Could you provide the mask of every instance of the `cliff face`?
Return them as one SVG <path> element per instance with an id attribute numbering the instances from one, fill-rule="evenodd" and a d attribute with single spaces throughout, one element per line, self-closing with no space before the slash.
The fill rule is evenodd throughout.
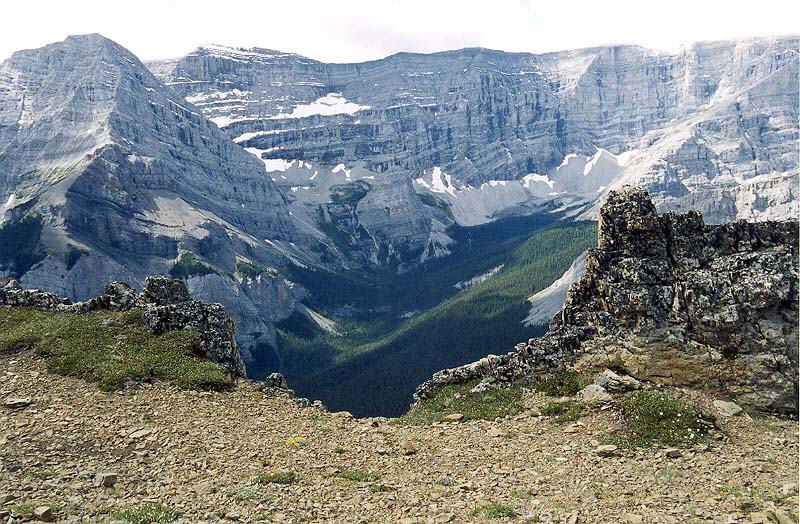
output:
<path id="1" fill-rule="evenodd" d="M 547 336 L 518 345 L 514 352 L 501 357 L 491 356 L 471 365 L 441 372 L 417 390 L 418 397 L 425 397 L 440 384 L 476 376 L 492 375 L 505 380 L 517 380 L 569 364 L 588 370 L 617 367 L 639 378 L 665 384 L 722 390 L 745 405 L 772 411 L 797 413 L 798 331 L 798 221 L 750 223 L 742 221 L 721 225 L 705 225 L 699 212 L 659 215 L 645 190 L 628 188 L 621 192 L 611 192 L 599 216 L 598 248 L 587 251 L 585 276 L 571 286 L 563 309 L 552 321 Z"/>
<path id="2" fill-rule="evenodd" d="M 794 37 L 699 43 L 672 55 L 633 46 L 602 47 L 538 55 L 473 48 L 426 55 L 402 53 L 381 60 L 355 64 L 328 64 L 277 51 L 206 46 L 175 62 L 150 66 L 170 85 L 244 147 L 263 160 L 278 185 L 298 207 L 331 204 L 329 184 L 364 180 L 367 190 L 386 177 L 413 179 L 415 191 L 451 209 L 449 220 L 465 225 L 481 224 L 504 215 L 589 205 L 585 216 L 594 217 L 606 192 L 626 184 L 646 186 L 659 211 L 700 209 L 709 223 L 790 218 L 797 214 L 798 40 Z M 414 227 L 407 223 L 395 228 L 403 238 L 386 239 L 384 223 L 368 230 L 375 243 L 417 253 L 432 241 L 419 228 L 433 234 L 444 216 Z M 392 206 L 400 213 L 417 206 L 414 194 L 397 193 Z M 433 242 L 442 253 L 446 243 L 436 234 Z"/>

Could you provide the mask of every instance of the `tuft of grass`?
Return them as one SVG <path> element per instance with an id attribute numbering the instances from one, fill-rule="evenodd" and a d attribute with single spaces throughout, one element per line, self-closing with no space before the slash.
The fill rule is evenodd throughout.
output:
<path id="1" fill-rule="evenodd" d="M 381 474 L 377 472 L 369 470 L 358 469 L 349 471 L 335 472 L 330 476 L 354 482 L 375 482 L 381 479 Z"/>
<path id="2" fill-rule="evenodd" d="M 437 392 L 435 396 L 415 405 L 405 414 L 398 419 L 394 419 L 392 423 L 403 425 L 427 425 L 442 421 L 448 414 L 459 413 L 463 414 L 462 420 L 493 420 L 498 417 L 503 417 L 517 414 L 524 409 L 521 389 L 517 387 L 502 388 L 482 393 L 472 393 L 471 389 L 479 382 L 473 380 L 462 384 L 447 385 Z"/>
<path id="3" fill-rule="evenodd" d="M 115 519 L 124 521 L 130 524 L 165 524 L 174 522 L 179 516 L 173 509 L 161 504 L 152 504 L 128 509 L 116 514 Z"/>
<path id="4" fill-rule="evenodd" d="M 229 494 L 235 499 L 241 501 L 247 501 L 249 500 L 261 502 L 268 500 L 268 496 L 249 486 L 245 485 L 239 485 Z"/>
<path id="5" fill-rule="evenodd" d="M 661 444 L 671 446 L 688 446 L 703 441 L 709 430 L 713 425 L 713 419 L 702 413 L 694 406 L 684 401 L 656 391 L 644 390 L 628 393 L 623 400 L 623 413 L 627 427 L 623 434 L 612 439 L 614 443 L 623 447 L 640 447 Z"/>
<path id="6" fill-rule="evenodd" d="M 32 348 L 38 355 L 45 358 L 48 369 L 59 374 L 78 377 L 97 383 L 102 390 L 111 391 L 123 388 L 126 381 L 149 382 L 156 380 L 169 381 L 184 389 L 220 390 L 229 386 L 231 381 L 225 368 L 200 357 L 200 339 L 196 332 L 187 330 L 173 331 L 157 335 L 147 332 L 142 325 L 142 311 L 135 310 L 123 312 L 95 311 L 84 314 L 42 311 L 24 308 L 0 308 L 0 353 L 11 353 Z"/>
<path id="7" fill-rule="evenodd" d="M 273 471 L 259 476 L 254 479 L 255 483 L 263 485 L 270 484 L 293 484 L 299 482 L 299 478 L 294 471 Z"/>
<path id="8" fill-rule="evenodd" d="M 577 420 L 588 410 L 588 406 L 584 404 L 571 401 L 561 401 L 557 402 L 549 402 L 539 407 L 541 414 L 547 416 L 554 417 L 550 419 L 551 423 L 556 425 Z"/>
<path id="9" fill-rule="evenodd" d="M 474 517 L 481 516 L 488 518 L 515 517 L 519 514 L 514 507 L 508 505 L 496 504 L 492 504 L 490 505 L 486 505 L 476 508 L 471 511 L 470 515 Z"/>
<path id="10" fill-rule="evenodd" d="M 375 493 L 388 492 L 393 490 L 389 487 L 383 484 L 373 484 L 369 486 L 369 488 L 370 492 Z"/>
<path id="11" fill-rule="evenodd" d="M 654 474 L 654 478 L 657 484 L 671 484 L 678 473 L 677 469 L 670 467 L 666 467 L 656 471 Z"/>
<path id="12" fill-rule="evenodd" d="M 546 376 L 534 382 L 533 386 L 536 390 L 549 396 L 557 397 L 572 396 L 577 393 L 591 382 L 590 378 L 573 369 L 567 368 L 563 368 L 557 372 Z"/>
<path id="13" fill-rule="evenodd" d="M 510 492 L 511 497 L 525 500 L 529 499 L 533 496 L 530 490 L 524 489 L 517 489 Z"/>

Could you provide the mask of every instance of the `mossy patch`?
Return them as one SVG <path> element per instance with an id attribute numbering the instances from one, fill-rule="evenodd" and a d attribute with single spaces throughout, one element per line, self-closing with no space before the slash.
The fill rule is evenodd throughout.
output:
<path id="1" fill-rule="evenodd" d="M 534 389 L 549 396 L 558 397 L 573 396 L 590 383 L 590 379 L 577 371 L 569 368 L 565 368 L 555 373 L 545 376 L 533 383 Z"/>
<path id="2" fill-rule="evenodd" d="M 650 390 L 641 390 L 626 394 L 623 400 L 623 412 L 626 426 L 623 433 L 612 438 L 613 443 L 625 447 L 638 447 L 659 444 L 671 446 L 689 446 L 704 440 L 708 432 L 713 426 L 713 419 L 704 414 L 691 404 L 662 392 Z"/>
<path id="3" fill-rule="evenodd" d="M 149 382 L 156 380 L 168 381 L 186 389 L 217 390 L 230 386 L 228 374 L 223 367 L 198 356 L 201 343 L 196 332 L 184 330 L 155 335 L 146 331 L 142 324 L 142 310 L 122 312 L 98 311 L 82 314 L 42 311 L 25 308 L 0 307 L 0 353 L 9 353 L 29 349 L 35 350 L 36 354 L 45 358 L 48 369 L 59 374 L 79 377 L 97 383 L 101 389 L 108 391 L 122 388 L 126 381 Z"/>
<path id="4" fill-rule="evenodd" d="M 342 471 L 331 474 L 331 477 L 337 478 L 353 482 L 375 482 L 381 479 L 381 474 L 372 470 L 356 469 L 357 470 Z"/>
<path id="5" fill-rule="evenodd" d="M 405 414 L 392 422 L 403 425 L 427 425 L 441 421 L 448 415 L 458 413 L 463 415 L 462 420 L 488 420 L 517 414 L 525 408 L 521 389 L 516 387 L 504 387 L 480 393 L 472 393 L 471 391 L 479 381 L 470 381 L 465 383 L 449 385 L 442 388 L 433 397 L 415 405 Z"/>
<path id="6" fill-rule="evenodd" d="M 123 521 L 130 524 L 166 524 L 174 522 L 178 517 L 177 512 L 170 507 L 160 504 L 149 504 L 124 510 L 116 515 L 115 519 Z"/>
<path id="7" fill-rule="evenodd" d="M 255 483 L 263 485 L 270 484 L 293 484 L 299 482 L 299 476 L 293 471 L 273 471 L 259 476 L 254 479 Z"/>
<path id="8" fill-rule="evenodd" d="M 547 416 L 551 416 L 550 423 L 558 425 L 577 420 L 585 414 L 588 410 L 588 406 L 584 404 L 571 401 L 562 401 L 558 402 L 549 402 L 539 407 L 541 414 Z"/>

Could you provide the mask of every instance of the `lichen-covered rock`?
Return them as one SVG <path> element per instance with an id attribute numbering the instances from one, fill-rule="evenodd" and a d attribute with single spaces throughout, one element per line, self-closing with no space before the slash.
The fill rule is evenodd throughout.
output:
<path id="1" fill-rule="evenodd" d="M 145 329 L 157 334 L 181 329 L 196 331 L 199 335 L 203 357 L 226 368 L 235 377 L 246 377 L 245 367 L 235 340 L 235 325 L 221 304 L 208 304 L 190 299 L 186 286 L 182 281 L 160 276 L 147 277 L 145 289 L 140 293 L 135 292 L 127 283 L 113 282 L 108 285 L 104 294 L 83 302 L 73 303 L 54 294 L 35 290 L 27 290 L 20 287 L 17 281 L 3 277 L 0 281 L 0 305 L 32 308 L 51 311 L 61 311 L 75 313 L 85 313 L 95 310 L 123 311 L 133 309 L 144 309 L 143 322 Z"/>
<path id="2" fill-rule="evenodd" d="M 186 286 L 182 281 L 168 278 L 163 276 L 152 276 L 147 277 L 145 287 L 142 292 L 142 296 L 150 303 L 163 306 L 168 305 L 172 305 L 190 301 L 191 299 L 187 290 Z"/>
<path id="3" fill-rule="evenodd" d="M 769 411 L 796 413 L 798 384 L 798 221 L 750 223 L 743 221 L 714 226 L 704 224 L 700 212 L 658 215 L 646 191 L 638 188 L 611 192 L 599 216 L 598 248 L 587 251 L 585 276 L 572 285 L 562 311 L 552 320 L 547 336 L 518 345 L 514 352 L 437 374 L 417 390 L 417 398 L 425 398 L 440 385 L 488 375 L 510 381 L 549 371 L 569 363 L 591 373 L 608 368 L 621 369 L 638 378 L 671 385 L 723 390 L 743 405 Z"/>

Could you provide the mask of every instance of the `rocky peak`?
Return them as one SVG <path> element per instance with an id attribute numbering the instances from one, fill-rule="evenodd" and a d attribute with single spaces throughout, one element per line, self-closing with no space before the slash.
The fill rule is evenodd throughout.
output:
<path id="1" fill-rule="evenodd" d="M 441 385 L 486 375 L 511 382 L 554 371 L 567 364 L 582 370 L 620 369 L 637 378 L 664 384 L 718 390 L 751 408 L 797 414 L 798 366 L 798 221 L 749 223 L 745 221 L 707 226 L 699 212 L 658 215 L 647 193 L 639 187 L 610 192 L 599 219 L 598 248 L 586 252 L 586 275 L 571 286 L 563 309 L 552 321 L 547 335 L 518 345 L 514 352 L 501 356 L 490 356 L 466 366 L 440 372 L 417 390 L 417 398 L 426 398 Z"/>

